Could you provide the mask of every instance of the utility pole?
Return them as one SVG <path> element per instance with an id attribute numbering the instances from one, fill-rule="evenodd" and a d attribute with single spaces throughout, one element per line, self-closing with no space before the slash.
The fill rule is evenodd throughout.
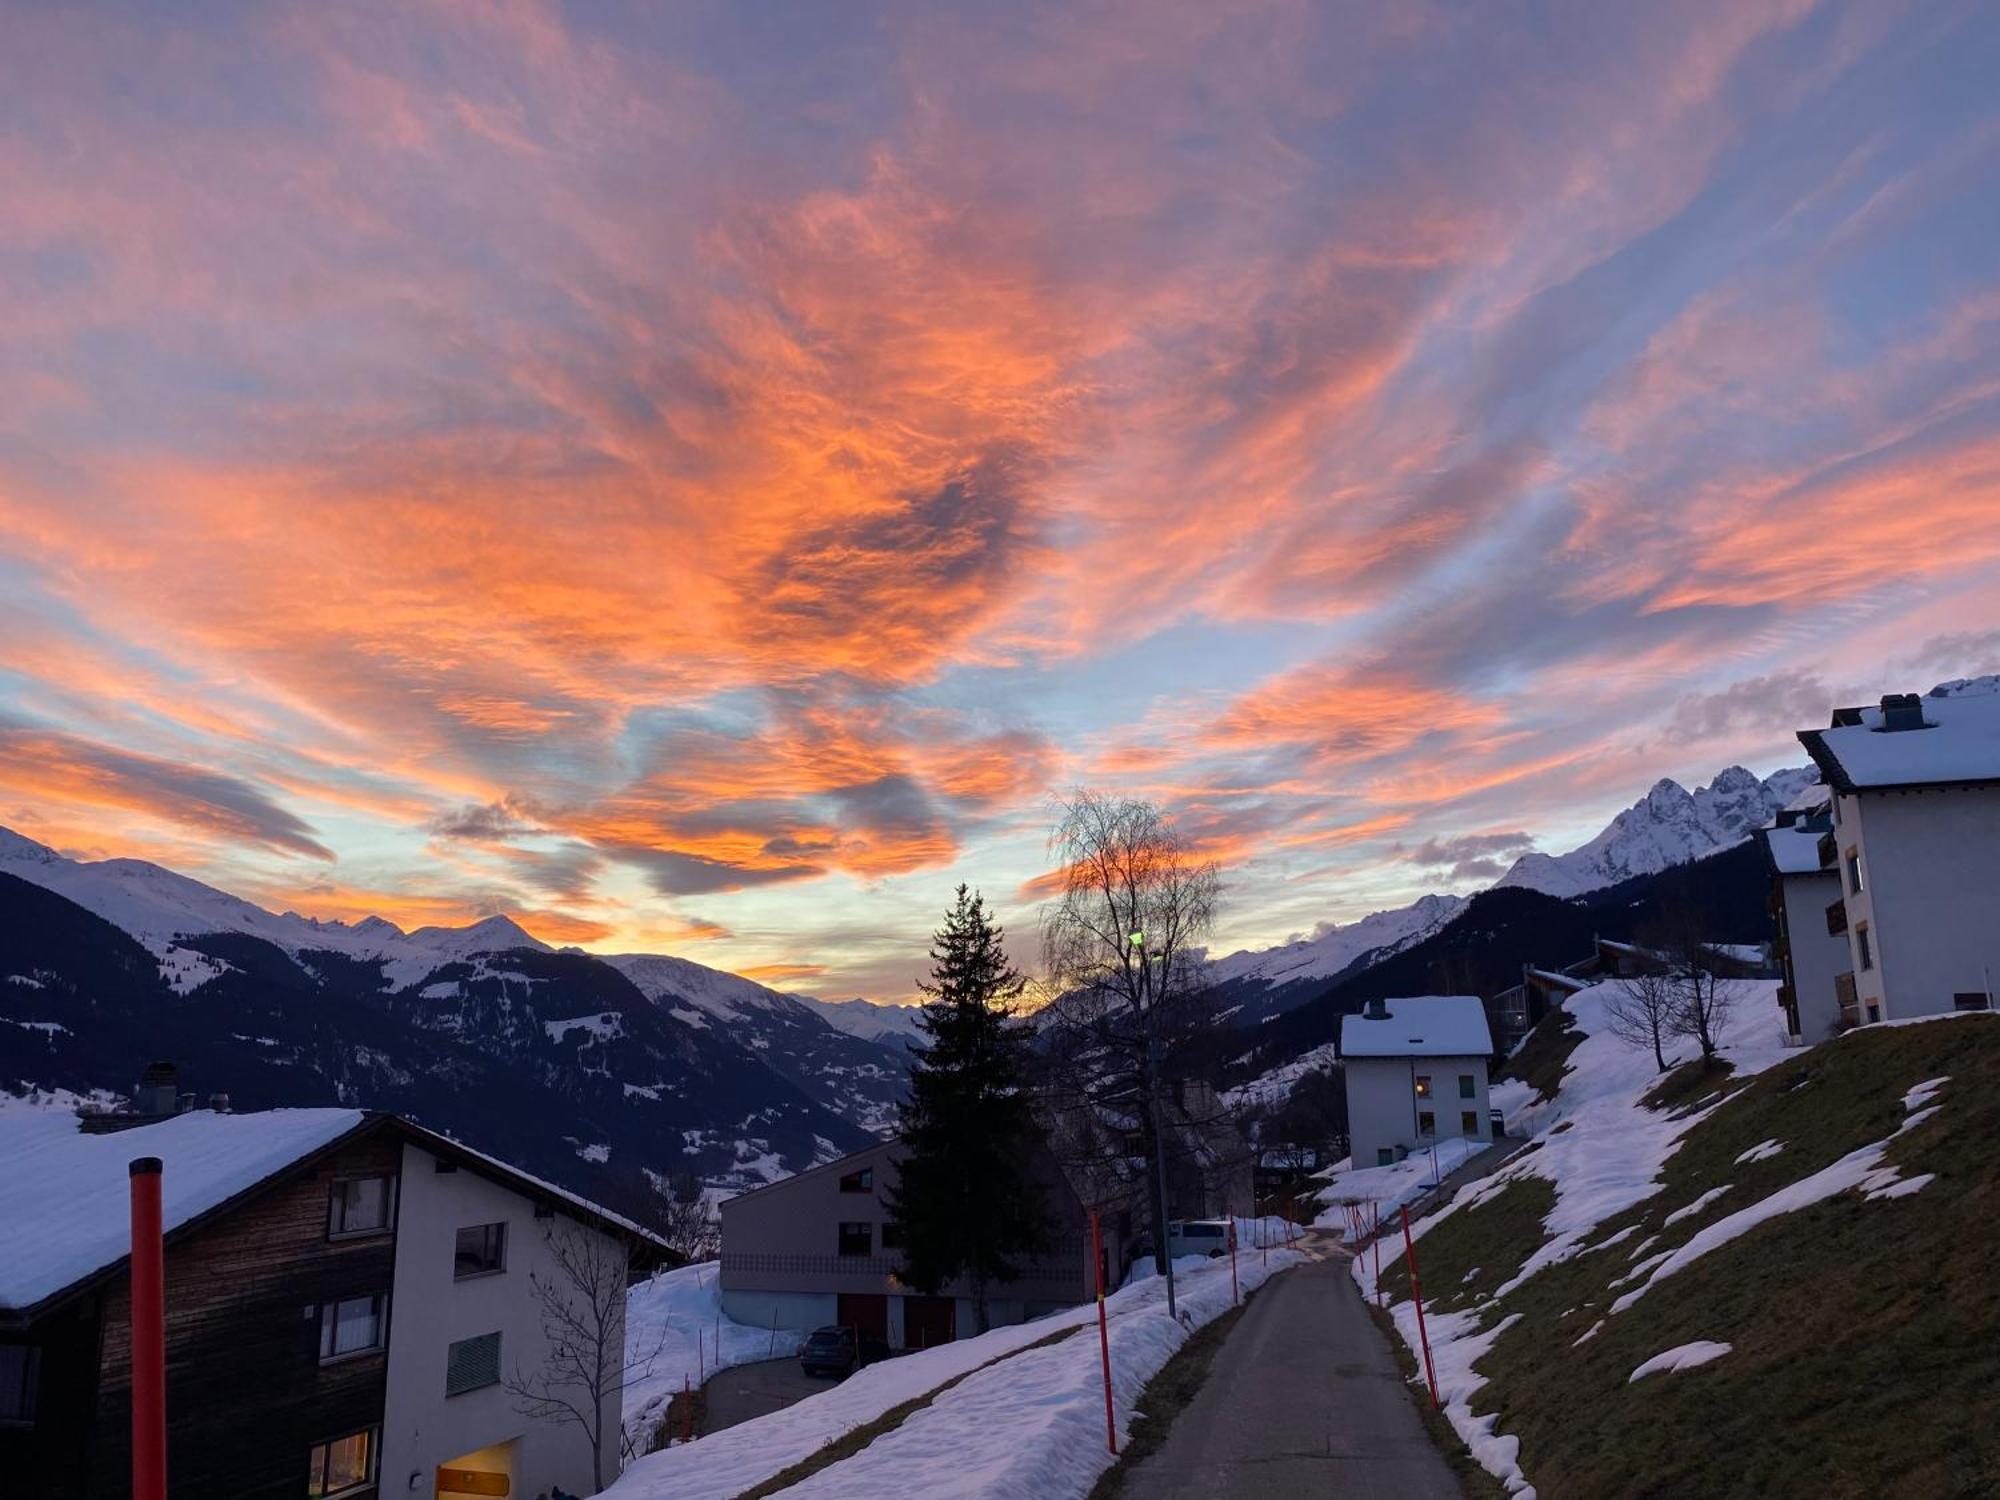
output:
<path id="1" fill-rule="evenodd" d="M 1140 968 L 1141 1023 L 1145 1028 L 1148 1103 L 1153 1143 L 1156 1186 L 1156 1220 L 1161 1243 L 1160 1254 L 1166 1280 L 1168 1313 L 1177 1319 L 1176 1287 L 1169 1227 L 1169 1205 L 1165 1150 L 1159 1084 L 1160 1070 L 1150 964 L 1143 932 L 1135 931 L 1130 938 L 1132 945 L 1137 948 Z"/>

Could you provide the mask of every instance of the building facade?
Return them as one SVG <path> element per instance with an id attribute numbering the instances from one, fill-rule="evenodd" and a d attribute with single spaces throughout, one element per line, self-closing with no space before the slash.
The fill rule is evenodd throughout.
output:
<path id="1" fill-rule="evenodd" d="M 526 1420 L 501 1385 L 503 1374 L 534 1370 L 549 1351 L 529 1273 L 550 1271 L 546 1248 L 552 1233 L 594 1244 L 623 1270 L 642 1232 L 553 1188 L 394 1117 L 345 1110 L 288 1110 L 236 1116 L 200 1111 L 92 1137 L 45 1120 L 3 1122 L 0 1173 L 0 1208 L 13 1220 L 39 1212 L 41 1229 L 23 1274 L 0 1278 L 0 1471 L 9 1500 L 107 1500 L 130 1493 L 130 1328 L 126 1162 L 149 1154 L 163 1160 L 169 1495 L 367 1500 L 382 1493 L 536 1495 L 555 1485 L 581 1495 L 599 1489 L 587 1436 L 576 1424 Z M 615 1475 L 620 1393 L 611 1390 L 602 1404 Z M 0 1256 L 20 1248 L 0 1227 Z"/>
<path id="2" fill-rule="evenodd" d="M 1846 978 L 1837 980 L 1845 1019 L 1854 1024 L 1993 1008 L 2000 967 L 2000 690 L 2000 678 L 1950 686 L 1960 692 L 1889 696 L 1877 707 L 1837 710 L 1828 729 L 1800 732 L 1831 791 L 1831 822 L 1821 841 L 1822 867 L 1834 874 L 1837 887 L 1824 912 L 1826 930 L 1847 944 Z"/>
<path id="3" fill-rule="evenodd" d="M 839 1324 L 874 1334 L 896 1349 L 927 1347 L 978 1331 L 970 1286 L 960 1279 L 927 1296 L 900 1280 L 905 1263 L 893 1232 L 886 1194 L 895 1185 L 902 1143 L 893 1140 L 723 1202 L 720 1276 L 723 1307 L 732 1319 L 751 1326 L 814 1327 Z M 1049 1244 L 1016 1281 L 988 1288 L 988 1318 L 993 1326 L 1011 1325 L 1094 1297 L 1097 1271 L 1092 1261 L 1089 1212 L 1045 1145 L 1031 1147 L 1027 1170 L 1040 1187 L 1049 1222 Z M 1109 1218 L 1100 1225 L 1105 1277 L 1113 1283 L 1123 1266 L 1124 1246 L 1118 1222 Z"/>
<path id="4" fill-rule="evenodd" d="M 1347 1094 L 1351 1163 L 1357 1169 L 1385 1165 L 1451 1137 L 1491 1142 L 1489 1071 L 1493 1048 L 1484 1005 L 1474 996 L 1432 996 L 1369 1001 L 1361 1014 L 1343 1016 L 1340 1043 Z"/>
<path id="5" fill-rule="evenodd" d="M 1780 969 L 1779 1000 L 1787 1035 L 1806 1046 L 1831 1038 L 1843 1025 L 1842 998 L 1844 983 L 1852 979 L 1846 935 L 1829 931 L 1825 913 L 1841 896 L 1839 873 L 1822 864 L 1822 844 L 1831 826 L 1831 812 L 1823 805 L 1781 813 L 1775 826 L 1759 834 L 1771 873 L 1770 907 L 1776 935 L 1775 945 Z"/>

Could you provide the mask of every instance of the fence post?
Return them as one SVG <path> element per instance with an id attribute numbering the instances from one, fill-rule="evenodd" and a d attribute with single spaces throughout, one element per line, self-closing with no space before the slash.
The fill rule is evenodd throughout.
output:
<path id="1" fill-rule="evenodd" d="M 1406 1245 L 1406 1254 L 1412 1290 L 1412 1299 L 1415 1304 L 1427 1382 L 1435 1408 L 1441 1408 L 1427 1336 L 1417 1265 L 1409 1223 L 1408 1209 L 1406 1204 L 1402 1209 L 1402 1224 Z"/>
<path id="2" fill-rule="evenodd" d="M 1110 1455 L 1118 1455 L 1108 1345 L 1108 1328 L 1105 1307 L 1105 1270 L 1098 1210 L 1093 1208 L 1091 1212 L 1092 1249 L 1107 1427 L 1107 1442 Z"/>

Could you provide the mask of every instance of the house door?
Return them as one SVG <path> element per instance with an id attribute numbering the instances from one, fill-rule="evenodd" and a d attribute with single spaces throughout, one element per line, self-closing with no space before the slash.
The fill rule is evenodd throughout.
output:
<path id="1" fill-rule="evenodd" d="M 906 1296 L 904 1300 L 905 1346 L 912 1349 L 925 1349 L 952 1341 L 955 1336 L 955 1302 L 951 1298 L 932 1296 Z"/>
<path id="2" fill-rule="evenodd" d="M 837 1320 L 840 1325 L 854 1328 L 861 1333 L 870 1335 L 886 1343 L 888 1336 L 888 1300 L 886 1294 L 862 1294 L 840 1293 L 837 1298 Z"/>

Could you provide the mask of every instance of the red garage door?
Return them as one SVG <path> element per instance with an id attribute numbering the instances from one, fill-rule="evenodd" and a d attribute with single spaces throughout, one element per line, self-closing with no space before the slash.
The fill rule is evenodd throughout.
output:
<path id="1" fill-rule="evenodd" d="M 925 1349 L 949 1342 L 954 1338 L 954 1300 L 945 1297 L 906 1296 L 904 1300 L 905 1346 L 912 1349 Z"/>
<path id="2" fill-rule="evenodd" d="M 837 1320 L 840 1325 L 850 1327 L 886 1342 L 888 1335 L 888 1302 L 886 1294 L 859 1294 L 839 1293 L 837 1300 Z"/>

